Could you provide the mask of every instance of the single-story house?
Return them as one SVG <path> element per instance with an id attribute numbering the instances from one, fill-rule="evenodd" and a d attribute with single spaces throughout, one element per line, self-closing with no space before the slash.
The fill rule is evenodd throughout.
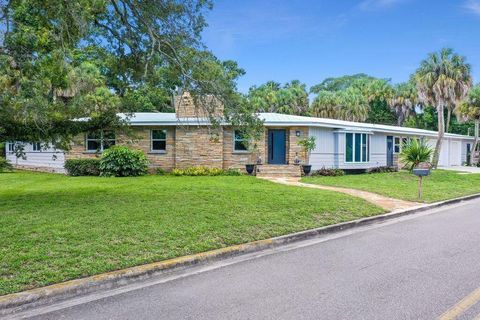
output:
<path id="1" fill-rule="evenodd" d="M 117 144 L 124 144 L 144 151 L 150 162 L 152 168 L 162 168 L 166 170 L 196 166 L 245 169 L 245 165 L 261 161 L 257 174 L 300 174 L 300 168 L 294 164 L 299 161 L 312 165 L 312 170 L 323 168 L 364 169 L 382 166 L 398 166 L 398 155 L 401 151 L 402 141 L 411 138 L 424 138 L 434 147 L 436 140 L 437 132 L 420 129 L 301 116 L 272 113 L 260 113 L 259 117 L 264 121 L 264 133 L 255 150 L 249 150 L 245 146 L 241 132 L 224 123 L 217 127 L 213 127 L 206 117 L 202 117 L 190 98 L 186 96 L 175 103 L 175 113 L 135 113 L 128 119 L 133 135 L 128 136 L 110 131 L 94 132 L 86 133 L 74 139 L 70 150 L 66 151 L 45 148 L 41 143 L 25 144 L 25 158 L 17 158 L 14 153 L 14 143 L 8 143 L 6 147 L 7 159 L 19 167 L 59 172 L 63 172 L 65 159 L 97 157 L 108 147 Z M 440 157 L 439 166 L 459 166 L 466 163 L 468 154 L 473 144 L 473 137 L 446 133 Z M 316 148 L 306 157 L 301 147 L 297 144 L 299 140 L 309 136 L 316 137 Z"/>

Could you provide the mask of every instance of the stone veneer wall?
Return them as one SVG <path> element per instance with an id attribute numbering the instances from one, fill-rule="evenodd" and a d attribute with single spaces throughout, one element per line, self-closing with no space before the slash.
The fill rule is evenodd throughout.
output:
<path id="1" fill-rule="evenodd" d="M 287 135 L 288 139 L 287 146 L 287 159 L 289 164 L 294 164 L 295 159 L 298 155 L 298 157 L 302 163 L 306 163 L 308 159 L 308 154 L 306 158 L 304 151 L 302 147 L 298 145 L 298 141 L 304 139 L 308 137 L 309 129 L 308 127 L 288 127 L 287 130 Z M 300 135 L 298 138 L 296 135 L 296 131 L 300 131 Z M 321 143 L 320 141 L 316 141 L 316 143 Z"/>
<path id="2" fill-rule="evenodd" d="M 176 129 L 175 144 L 175 168 L 183 168 L 195 166 L 201 166 L 213 168 L 223 168 L 223 129 L 221 128 L 216 129 L 204 126 L 178 126 Z"/>
<path id="3" fill-rule="evenodd" d="M 137 150 L 143 151 L 150 163 L 150 168 L 161 168 L 168 171 L 172 170 L 175 166 L 175 127 L 147 126 L 149 127 L 132 127 L 132 137 L 124 135 L 123 134 L 118 136 L 116 141 L 118 145 L 125 145 Z M 151 151 L 151 130 L 166 130 L 166 151 Z"/>
<path id="4" fill-rule="evenodd" d="M 223 117 L 224 109 L 223 104 L 217 99 L 212 96 L 206 96 L 203 101 L 198 103 L 203 103 L 203 107 L 199 107 L 194 104 L 194 99 L 187 91 L 181 95 L 175 97 L 174 106 L 175 104 L 175 112 L 178 118 L 208 118 L 208 113 L 216 117 Z"/>
<path id="5" fill-rule="evenodd" d="M 172 170 L 175 166 L 175 127 L 170 127 L 150 126 L 148 127 L 132 127 L 130 135 L 128 136 L 122 133 L 116 135 L 116 145 L 125 145 L 135 149 L 143 151 L 149 160 L 151 168 L 156 168 L 160 167 L 166 170 Z M 75 137 L 70 150 L 65 155 L 65 159 L 82 158 L 95 158 L 100 157 L 100 153 L 87 152 L 85 146 L 85 135 L 83 134 Z M 155 129 L 167 130 L 166 152 L 161 152 L 157 151 L 153 152 L 151 150 L 151 141 L 150 132 Z"/>
<path id="6" fill-rule="evenodd" d="M 257 150 L 252 152 L 253 151 L 234 151 L 234 129 L 231 127 L 224 127 L 223 134 L 223 168 L 226 169 L 232 168 L 241 169 L 245 169 L 245 164 L 255 164 L 259 156 L 264 164 L 266 158 L 266 154 L 265 141 L 266 141 L 263 137 L 257 142 Z M 265 132 L 262 134 L 265 135 Z"/>
<path id="7" fill-rule="evenodd" d="M 194 166 L 201 166 L 227 169 L 230 168 L 245 169 L 245 165 L 249 163 L 255 163 L 259 155 L 263 164 L 268 164 L 268 128 L 265 128 L 262 139 L 257 142 L 257 152 L 246 151 L 242 152 L 234 151 L 232 127 L 214 128 L 203 126 L 183 126 L 173 127 L 150 126 L 146 127 L 132 127 L 131 137 L 121 133 L 116 136 L 116 145 L 126 145 L 134 149 L 141 150 L 145 153 L 151 165 L 152 169 L 160 167 L 168 171 L 174 168 L 184 168 Z M 286 129 L 287 162 L 293 164 L 297 154 L 302 163 L 305 159 L 303 149 L 297 144 L 298 140 L 308 136 L 308 127 L 275 127 L 274 129 Z M 80 135 L 74 138 L 71 150 L 65 154 L 66 159 L 79 158 L 95 158 L 101 155 L 85 151 L 85 135 Z M 150 133 L 151 129 L 167 129 L 166 152 L 152 152 Z M 296 136 L 296 130 L 301 132 L 300 138 Z"/>
<path id="8" fill-rule="evenodd" d="M 96 158 L 100 156 L 99 154 L 88 152 L 86 152 L 85 141 L 85 134 L 81 134 L 76 136 L 72 139 L 71 148 L 69 151 L 65 152 L 65 158 L 66 160 L 70 159 L 87 158 Z"/>

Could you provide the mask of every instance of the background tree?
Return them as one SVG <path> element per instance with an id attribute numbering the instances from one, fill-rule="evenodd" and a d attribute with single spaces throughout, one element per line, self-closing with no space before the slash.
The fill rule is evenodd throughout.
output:
<path id="1" fill-rule="evenodd" d="M 0 134 L 0 141 L 19 140 L 28 142 L 45 141 L 66 149 L 71 137 L 79 132 L 109 127 L 121 127 L 122 123 L 116 116 L 117 111 L 169 111 L 171 98 L 181 90 L 189 91 L 198 105 L 206 110 L 208 114 L 213 114 L 217 103 L 224 104 L 226 119 L 235 124 L 258 126 L 258 119 L 251 115 L 250 107 L 237 92 L 235 80 L 244 73 L 233 61 L 219 61 L 202 44 L 200 35 L 205 25 L 204 13 L 212 7 L 209 0 L 189 0 L 185 1 L 165 0 L 142 1 L 138 0 L 84 0 L 72 1 L 50 0 L 43 1 L 29 0 L 5 0 L 0 2 Z M 87 117 L 91 120 L 80 123 L 72 120 L 79 117 Z M 214 101 L 205 98 L 212 94 L 218 98 Z"/>
<path id="2" fill-rule="evenodd" d="M 388 80 L 379 79 L 363 74 L 350 75 L 337 78 L 328 78 L 318 85 L 312 87 L 310 92 L 318 94 L 311 105 L 311 113 L 316 116 L 336 118 L 337 119 L 376 123 L 390 124 L 395 123 L 395 119 L 394 115 L 390 110 L 387 104 L 387 100 L 391 95 L 392 90 Z"/>
<path id="3" fill-rule="evenodd" d="M 369 106 L 368 101 L 363 93 L 358 88 L 350 87 L 344 90 L 332 92 L 328 91 L 320 91 L 312 103 L 310 110 L 311 115 L 318 117 L 330 118 L 349 121 L 363 122 L 367 119 L 369 112 Z"/>
<path id="4" fill-rule="evenodd" d="M 415 109 L 418 103 L 418 93 L 415 84 L 412 82 L 404 82 L 406 83 L 401 83 L 393 87 L 393 92 L 392 96 L 388 101 L 390 106 L 395 113 L 397 118 L 397 125 L 402 127 L 405 121 L 410 115 L 415 114 Z"/>
<path id="5" fill-rule="evenodd" d="M 472 150 L 473 151 L 477 150 L 478 140 L 479 140 L 480 114 L 480 85 L 476 85 L 470 89 L 466 98 L 459 106 L 459 113 L 466 118 L 474 122 L 474 134 L 475 138 Z"/>
<path id="6" fill-rule="evenodd" d="M 445 118 L 444 113 L 446 105 L 455 105 L 465 97 L 471 85 L 470 65 L 466 63 L 464 58 L 454 53 L 452 49 L 443 49 L 439 52 L 430 54 L 427 59 L 422 61 L 414 76 L 418 91 L 420 100 L 425 103 L 435 106 L 438 117 L 438 136 L 436 146 L 433 157 L 433 167 L 438 167 L 439 156 L 445 132 Z"/>
<path id="7" fill-rule="evenodd" d="M 294 80 L 282 86 L 280 83 L 272 81 L 266 83 L 259 86 L 252 86 L 249 90 L 248 95 L 248 100 L 256 112 L 275 112 L 287 114 L 302 115 L 307 115 L 309 104 L 308 94 L 306 90 L 306 85 L 297 80 Z"/>
<path id="8" fill-rule="evenodd" d="M 330 91 L 330 92 L 346 90 L 347 88 L 352 86 L 356 81 L 364 79 L 371 80 L 375 79 L 375 78 L 363 73 L 358 74 L 341 76 L 342 77 L 333 77 L 327 78 L 320 83 L 311 87 L 310 90 L 311 93 L 318 94 L 322 91 Z"/>

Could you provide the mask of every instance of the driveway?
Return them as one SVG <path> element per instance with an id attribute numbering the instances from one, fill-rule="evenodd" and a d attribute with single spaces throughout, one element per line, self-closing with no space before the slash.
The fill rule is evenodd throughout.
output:
<path id="1" fill-rule="evenodd" d="M 460 166 L 454 166 L 440 167 L 439 165 L 438 169 L 445 170 L 454 171 L 458 171 L 464 173 L 479 173 L 480 175 L 480 167 L 476 167 Z"/>
<path id="2" fill-rule="evenodd" d="M 217 266 L 213 265 L 202 271 L 192 269 L 189 274 L 166 280 L 149 280 L 142 286 L 95 298 L 84 298 L 72 303 L 63 303 L 25 314 L 36 319 L 316 319 L 434 319 L 442 314 L 444 319 L 473 319 L 480 314 L 480 250 L 478 250 L 480 217 L 478 210 L 480 200 L 474 200 L 452 206 L 367 227 L 351 230 L 302 243 L 296 243 L 294 247 L 279 249 L 267 254 L 257 254 L 246 260 L 235 261 L 238 257 Z"/>

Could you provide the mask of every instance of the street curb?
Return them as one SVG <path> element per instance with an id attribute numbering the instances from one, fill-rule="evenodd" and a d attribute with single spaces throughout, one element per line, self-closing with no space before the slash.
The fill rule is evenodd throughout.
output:
<path id="1" fill-rule="evenodd" d="M 123 286 L 131 282 L 149 278 L 163 273 L 177 271 L 193 266 L 221 260 L 227 258 L 260 251 L 277 247 L 287 244 L 320 236 L 384 221 L 432 209 L 473 199 L 480 198 L 480 193 L 440 202 L 428 204 L 375 216 L 299 232 L 263 240 L 228 247 L 200 253 L 133 267 L 51 285 L 21 292 L 0 296 L 0 315 L 11 314 L 29 308 L 52 303 L 93 292 Z"/>

